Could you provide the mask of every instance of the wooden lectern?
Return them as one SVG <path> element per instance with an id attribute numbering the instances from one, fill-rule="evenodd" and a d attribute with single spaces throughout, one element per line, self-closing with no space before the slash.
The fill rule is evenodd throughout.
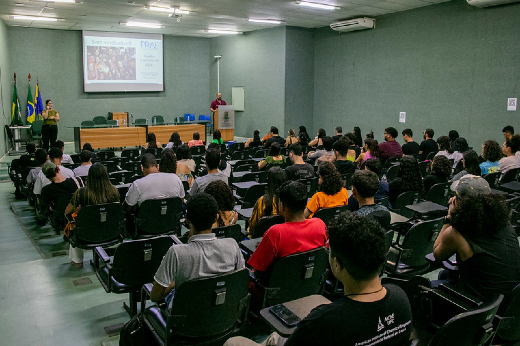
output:
<path id="1" fill-rule="evenodd" d="M 234 129 L 220 129 L 221 134 L 223 141 L 234 141 Z M 218 129 L 218 113 L 219 113 L 218 109 L 212 114 L 214 114 L 213 121 L 214 129 Z"/>
<path id="2" fill-rule="evenodd" d="M 108 115 L 108 119 L 111 120 L 119 120 L 119 127 L 127 127 L 129 123 L 128 122 L 128 113 L 126 112 L 109 112 Z"/>

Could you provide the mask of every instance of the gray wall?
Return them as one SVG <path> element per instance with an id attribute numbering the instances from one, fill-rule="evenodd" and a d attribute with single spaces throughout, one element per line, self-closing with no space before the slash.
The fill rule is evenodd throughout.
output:
<path id="1" fill-rule="evenodd" d="M 286 32 L 285 91 L 285 132 L 281 136 L 286 136 L 288 129 L 293 128 L 298 134 L 298 127 L 302 125 L 306 126 L 308 130 L 312 128 L 313 122 L 314 94 L 314 51 L 313 47 L 314 39 L 314 30 L 292 27 L 287 27 Z"/>
<path id="2" fill-rule="evenodd" d="M 84 120 L 89 120 L 98 115 L 106 116 L 109 111 L 127 111 L 133 113 L 135 118 L 144 118 L 159 114 L 164 116 L 167 121 L 172 121 L 174 117 L 181 116 L 185 113 L 208 114 L 211 100 L 209 89 L 210 64 L 209 53 L 209 39 L 199 38 L 164 36 L 164 54 L 165 92 L 137 93 L 83 93 L 82 58 L 82 44 L 81 31 L 69 31 L 8 27 L 11 70 L 19 76 L 26 76 L 30 72 L 34 80 L 32 81 L 33 93 L 37 76 L 43 99 L 52 99 L 55 107 L 60 114 L 61 120 L 59 124 L 59 139 L 73 141 L 73 130 L 67 127 L 77 126 Z M 17 85 L 22 105 L 25 109 L 27 86 L 27 78 L 19 78 Z"/>
<path id="3" fill-rule="evenodd" d="M 0 116 L 0 125 L 4 134 L 6 133 L 3 129 L 5 124 L 9 124 L 11 117 L 11 108 L 13 87 L 12 80 L 12 75 L 10 67 L 8 36 L 8 29 L 4 22 L 0 18 L 0 72 L 1 76 L 0 80 L 2 93 L 0 101 L 2 116 Z M 6 144 L 7 142 L 5 134 L 0 142 L 0 156 L 7 152 L 7 148 Z"/>
<path id="4" fill-rule="evenodd" d="M 435 131 L 435 137 L 446 135 L 450 129 L 457 129 L 478 152 L 483 140 L 492 139 L 503 142 L 501 130 L 507 124 L 515 125 L 520 131 L 519 112 L 506 112 L 507 97 L 520 97 L 520 46 L 517 41 L 520 30 L 520 4 L 482 9 L 469 6 L 462 0 L 379 17 L 376 29 L 345 34 L 340 34 L 327 28 L 316 31 L 314 70 L 314 130 L 322 126 L 330 133 L 335 125 L 344 125 L 350 132 L 354 125 L 360 126 L 363 135 L 373 129 L 377 140 L 382 140 L 384 127 L 393 126 L 400 130 L 409 127 L 414 131 L 416 141 L 420 140 L 424 129 L 431 126 Z M 399 111 L 407 111 L 407 119 L 405 124 L 398 123 Z"/>
<path id="5" fill-rule="evenodd" d="M 245 112 L 235 112 L 235 136 L 252 137 L 252 133 L 256 129 L 260 130 L 261 136 L 268 132 L 270 126 L 274 125 L 280 129 L 284 129 L 285 95 L 285 63 L 286 59 L 285 52 L 285 44 L 286 40 L 285 27 L 272 28 L 233 36 L 224 36 L 211 39 L 211 82 L 210 87 L 213 98 L 217 90 L 217 64 L 213 57 L 215 55 L 222 55 L 220 62 L 220 90 L 225 101 L 231 104 L 231 87 L 236 86 L 245 86 Z"/>

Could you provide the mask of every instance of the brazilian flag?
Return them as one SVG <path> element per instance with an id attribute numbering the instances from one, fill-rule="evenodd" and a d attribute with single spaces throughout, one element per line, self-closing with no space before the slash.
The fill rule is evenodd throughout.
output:
<path id="1" fill-rule="evenodd" d="M 35 109 L 32 94 L 30 85 L 29 83 L 27 98 L 27 109 L 26 111 L 27 123 L 32 123 L 35 119 Z"/>
<path id="2" fill-rule="evenodd" d="M 22 125 L 23 125 L 21 117 L 20 106 L 19 100 L 18 98 L 16 84 L 14 86 L 13 96 L 12 111 L 12 115 L 11 126 Z"/>

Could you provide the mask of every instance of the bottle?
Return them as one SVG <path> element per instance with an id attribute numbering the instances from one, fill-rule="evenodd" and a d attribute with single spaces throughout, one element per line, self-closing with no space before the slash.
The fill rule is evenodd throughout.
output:
<path id="1" fill-rule="evenodd" d="M 116 123 L 119 128 L 119 119 L 116 119 Z"/>
<path id="2" fill-rule="evenodd" d="M 126 118 L 124 118 L 123 121 L 123 126 L 126 126 Z"/>
<path id="3" fill-rule="evenodd" d="M 157 120 L 154 116 L 153 120 L 153 124 L 156 125 L 156 120 Z"/>
<path id="4" fill-rule="evenodd" d="M 148 125 L 148 118 L 146 118 L 146 125 Z"/>

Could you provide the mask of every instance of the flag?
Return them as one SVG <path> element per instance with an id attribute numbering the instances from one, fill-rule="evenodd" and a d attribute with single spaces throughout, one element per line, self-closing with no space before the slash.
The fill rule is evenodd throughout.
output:
<path id="1" fill-rule="evenodd" d="M 20 107 L 19 100 L 18 98 L 16 84 L 14 84 L 13 98 L 12 107 L 12 115 L 11 126 L 22 125 L 23 125 L 21 118 Z"/>
<path id="2" fill-rule="evenodd" d="M 27 101 L 27 112 L 26 110 L 27 123 L 32 123 L 35 119 L 35 111 L 33 99 L 31 90 L 30 83 L 29 84 L 28 88 Z"/>
<path id="3" fill-rule="evenodd" d="M 34 103 L 35 109 L 35 113 L 38 117 L 40 120 L 41 114 L 44 109 L 42 101 L 41 94 L 39 90 L 39 84 L 37 81 L 36 88 L 36 94 Z"/>

